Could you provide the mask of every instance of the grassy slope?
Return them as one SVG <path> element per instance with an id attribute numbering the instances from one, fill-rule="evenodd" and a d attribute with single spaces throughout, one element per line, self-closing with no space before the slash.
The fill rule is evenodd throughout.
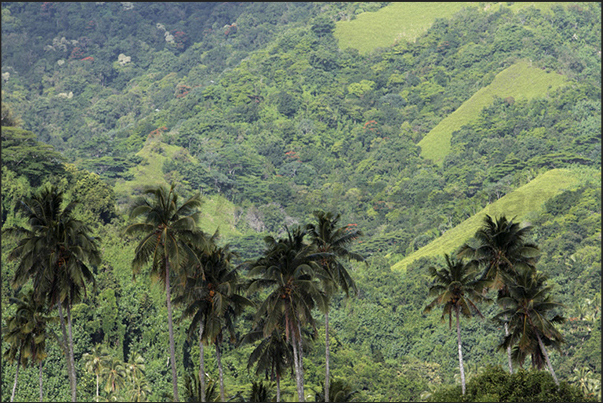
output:
<path id="1" fill-rule="evenodd" d="M 430 27 L 437 18 L 449 18 L 464 7 L 482 5 L 484 9 L 492 12 L 501 7 L 507 7 L 507 3 L 448 2 L 395 2 L 376 12 L 366 12 L 358 15 L 356 19 L 351 21 L 340 21 L 336 23 L 335 36 L 339 41 L 339 45 L 342 50 L 349 47 L 358 49 L 360 53 L 367 53 L 378 47 L 387 47 L 402 39 L 409 41 L 413 41 Z M 522 8 L 533 6 L 545 12 L 551 9 L 554 2 L 516 2 L 509 8 L 515 12 Z"/>
<path id="2" fill-rule="evenodd" d="M 134 195 L 136 188 L 142 189 L 146 186 L 155 186 L 162 185 L 167 187 L 170 185 L 166 182 L 162 169 L 163 163 L 174 156 L 174 155 L 181 147 L 163 143 L 157 140 L 148 140 L 144 146 L 136 155 L 143 157 L 143 162 L 137 166 L 130 169 L 130 173 L 134 174 L 134 179 L 130 181 L 116 183 L 114 189 L 117 198 L 124 200 L 123 195 Z M 234 217 L 234 211 L 235 207 L 230 201 L 219 195 L 213 195 L 210 197 L 205 197 L 201 208 L 202 214 L 200 222 L 200 228 L 207 233 L 212 234 L 219 228 L 220 237 L 223 241 L 232 236 L 237 236 L 242 234 L 235 228 Z M 156 150 L 157 144 L 161 147 L 162 151 L 159 154 Z"/>
<path id="3" fill-rule="evenodd" d="M 481 211 L 445 233 L 440 237 L 406 257 L 390 268 L 396 271 L 405 271 L 408 264 L 420 258 L 425 257 L 441 256 L 445 253 L 451 254 L 465 242 L 469 240 L 482 223 L 485 215 L 497 216 L 504 214 L 509 218 L 516 217 L 516 220 L 522 220 L 530 213 L 539 210 L 546 201 L 565 190 L 574 188 L 588 179 L 600 180 L 600 171 L 591 170 L 583 171 L 564 169 L 553 169 L 539 176 L 527 184 L 506 195 L 495 202 L 487 206 Z"/>
<path id="4" fill-rule="evenodd" d="M 548 91 L 553 90 L 566 83 L 567 79 L 563 76 L 555 73 L 548 73 L 536 67 L 530 67 L 530 63 L 526 61 L 520 61 L 498 74 L 490 85 L 479 90 L 456 110 L 445 118 L 424 137 L 418 144 L 422 149 L 421 156 L 441 165 L 445 157 L 451 150 L 450 142 L 452 137 L 452 133 L 479 116 L 481 110 L 491 104 L 495 95 L 502 98 L 511 97 L 517 99 L 530 99 L 545 95 Z"/>
<path id="5" fill-rule="evenodd" d="M 427 30 L 437 18 L 448 18 L 464 7 L 470 5 L 474 5 L 478 3 L 461 2 L 405 3 L 393 3 L 376 12 L 368 12 L 360 14 L 354 21 L 340 21 L 336 23 L 335 37 L 339 40 L 339 47 L 343 49 L 350 47 L 358 49 L 360 53 L 367 53 L 378 47 L 387 47 L 393 45 L 397 40 L 402 39 L 409 41 L 413 41 Z"/>

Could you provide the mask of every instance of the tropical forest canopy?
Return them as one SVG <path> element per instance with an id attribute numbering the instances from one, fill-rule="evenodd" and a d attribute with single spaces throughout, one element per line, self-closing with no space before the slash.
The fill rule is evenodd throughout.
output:
<path id="1" fill-rule="evenodd" d="M 425 312 L 434 278 L 429 268 L 451 270 L 462 246 L 477 247 L 485 215 L 531 227 L 524 241 L 539 248 L 533 266 L 559 306 L 552 312 L 567 319 L 553 325 L 565 339 L 557 351 L 554 336 L 544 341 L 561 390 L 532 400 L 600 398 L 601 338 L 601 7 L 599 3 L 453 3 L 418 9 L 415 3 L 265 3 L 3 2 L 2 7 L 2 329 L 2 401 L 10 401 L 17 370 L 16 401 L 38 401 L 41 367 L 45 400 L 69 401 L 75 380 L 78 400 L 172 401 L 174 372 L 180 401 L 209 398 L 243 399 L 276 396 L 275 378 L 262 371 L 258 345 L 282 348 L 281 402 L 299 400 L 298 357 L 302 363 L 306 401 L 325 399 L 325 320 L 328 316 L 332 400 L 405 401 L 461 399 L 456 317 Z M 489 285 L 491 303 L 476 303 L 484 318 L 460 318 L 466 392 L 472 399 L 519 400 L 496 386 L 554 382 L 538 369 L 509 375 L 501 320 L 502 297 Z M 58 243 L 54 259 L 38 266 L 48 278 L 68 282 L 53 268 L 72 267 L 71 291 L 54 295 L 33 272 L 24 271 L 27 250 L 14 254 L 25 234 L 9 228 L 33 229 L 29 202 L 42 198 L 62 201 L 59 218 L 73 227 L 81 255 Z M 269 316 L 279 304 L 267 302 L 277 289 L 290 296 L 296 280 L 310 309 L 288 322 Z M 322 221 L 317 211 L 330 212 L 342 234 L 353 234 L 338 257 L 312 234 Z M 219 315 L 188 307 L 198 285 L 226 284 L 234 290 L 215 296 L 221 288 L 207 288 L 203 301 L 227 301 Z M 161 220 L 143 207 L 177 194 L 181 215 Z M 141 243 L 150 233 L 155 246 L 167 244 L 174 230 L 173 249 L 183 254 L 149 255 Z M 205 323 L 204 354 L 205 379 L 199 379 L 199 323 Z M 281 290 L 268 268 L 274 266 L 293 272 Z M 338 261 L 353 281 L 327 282 Z M 24 322 L 24 311 L 47 324 L 44 331 Z M 542 357 L 535 346 L 523 361 L 526 370 Z M 203 278 L 199 266 L 220 268 Z M 331 291 L 328 305 L 320 298 Z"/>

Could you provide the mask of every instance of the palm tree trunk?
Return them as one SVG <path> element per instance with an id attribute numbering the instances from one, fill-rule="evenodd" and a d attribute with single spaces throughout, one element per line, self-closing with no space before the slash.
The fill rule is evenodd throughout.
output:
<path id="1" fill-rule="evenodd" d="M 304 382 L 303 359 L 303 353 L 302 340 L 301 325 L 298 319 L 297 323 L 299 336 L 297 341 L 298 343 L 298 356 L 300 372 L 300 383 L 301 391 L 303 398 L 302 402 L 305 402 L 304 389 Z"/>
<path id="2" fill-rule="evenodd" d="M 330 375 L 329 360 L 330 356 L 329 339 L 329 332 L 328 311 L 325 314 L 325 348 L 326 358 L 325 365 L 326 363 L 325 369 L 326 367 L 325 376 L 325 402 L 329 402 L 329 383 Z"/>
<path id="3" fill-rule="evenodd" d="M 286 307 L 285 314 L 285 321 L 286 325 L 289 330 L 289 334 L 290 340 L 288 340 L 291 344 L 293 348 L 294 360 L 294 364 L 296 376 L 296 382 L 298 397 L 299 402 L 305 402 L 304 397 L 302 377 L 300 361 L 300 355 L 298 350 L 298 346 L 296 334 L 293 324 L 289 316 L 289 306 Z"/>
<path id="4" fill-rule="evenodd" d="M 99 375 L 97 372 L 96 377 L 96 402 L 100 401 L 99 400 Z"/>
<path id="5" fill-rule="evenodd" d="M 217 362 L 219 371 L 220 389 L 221 402 L 226 402 L 225 397 L 223 379 L 223 370 L 221 362 L 221 356 L 219 344 L 216 341 L 215 345 Z"/>
<path id="6" fill-rule="evenodd" d="M 511 351 L 511 346 L 508 346 L 507 349 L 508 362 L 510 373 L 511 374 L 513 374 L 512 360 Z M 509 336 L 508 324 L 506 323 L 507 319 L 507 318 L 506 314 L 504 318 L 505 322 L 504 326 L 505 330 L 505 336 Z"/>
<path id="7" fill-rule="evenodd" d="M 177 375 L 175 355 L 175 348 L 172 317 L 171 302 L 170 282 L 169 275 L 169 270 L 170 266 L 167 257 L 165 258 L 166 270 L 166 277 L 165 281 L 166 285 L 166 298 L 168 314 L 169 335 L 170 341 L 170 354 L 172 374 L 173 387 L 174 401 L 179 402 L 177 379 Z"/>
<path id="8" fill-rule="evenodd" d="M 199 339 L 200 359 L 200 363 L 199 376 L 201 388 L 201 402 L 205 402 L 205 381 L 204 358 L 204 346 L 202 341 L 202 337 L 204 326 L 203 317 L 200 321 Z"/>
<path id="9" fill-rule="evenodd" d="M 535 331 L 539 344 L 540 348 L 543 353 L 545 357 L 546 362 L 550 372 L 557 386 L 558 388 L 559 386 L 559 382 L 553 369 L 552 365 L 551 365 L 549 357 L 544 345 L 537 331 Z"/>
<path id="10" fill-rule="evenodd" d="M 20 366 L 22 349 L 19 349 L 19 355 L 17 361 L 17 367 L 16 371 L 14 384 L 10 401 L 13 403 L 16 390 L 18 377 L 19 370 Z"/>
<path id="11" fill-rule="evenodd" d="M 72 401 L 75 402 L 74 394 L 74 390 L 73 375 L 72 370 L 69 350 L 68 345 L 68 341 L 66 328 L 64 318 L 62 311 L 62 306 L 61 302 L 58 302 L 58 306 L 61 328 L 63 336 L 63 346 L 65 354 L 67 361 L 67 367 L 70 385 L 72 392 Z"/>
<path id="12" fill-rule="evenodd" d="M 72 392 L 72 397 L 73 403 L 77 401 L 76 395 L 77 389 L 77 382 L 74 358 L 73 343 L 72 330 L 71 307 L 69 304 L 67 307 L 68 327 L 69 345 L 68 343 L 69 353 L 69 359 L 71 364 L 73 385 Z"/>
<path id="13" fill-rule="evenodd" d="M 277 403 L 280 402 L 280 377 L 278 373 L 276 375 L 277 390 L 276 401 Z"/>
<path id="14" fill-rule="evenodd" d="M 456 312 L 457 328 L 457 338 L 459 358 L 459 362 L 461 378 L 462 390 L 462 394 L 465 395 L 465 378 L 463 362 L 462 351 L 460 328 L 459 308 L 457 305 L 455 308 Z"/>
<path id="15" fill-rule="evenodd" d="M 304 400 L 304 395 L 303 391 L 301 387 L 301 375 L 299 367 L 300 367 L 299 363 L 298 348 L 297 343 L 295 339 L 295 336 L 293 335 L 292 343 L 294 356 L 294 362 L 296 377 L 296 381 L 298 397 L 299 402 L 303 402 Z"/>
<path id="16" fill-rule="evenodd" d="M 40 402 L 43 402 L 43 374 L 42 369 L 43 365 L 43 361 L 41 360 L 39 363 L 39 379 L 40 397 Z"/>

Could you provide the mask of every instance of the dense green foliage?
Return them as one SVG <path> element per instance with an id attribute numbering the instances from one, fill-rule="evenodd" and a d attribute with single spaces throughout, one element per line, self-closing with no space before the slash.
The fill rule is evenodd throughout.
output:
<path id="1" fill-rule="evenodd" d="M 585 176 L 578 187 L 565 189 L 524 218 L 534 227 L 528 240 L 540 246 L 538 269 L 547 275 L 568 321 L 557 325 L 566 342 L 561 352 L 549 352 L 563 395 L 521 394 L 524 385 L 553 383 L 545 372 L 523 371 L 511 377 L 489 369 L 490 378 L 479 378 L 480 367 L 505 364 L 505 354 L 495 351 L 504 334 L 491 319 L 498 311 L 496 306 L 479 306 L 486 319 L 462 320 L 465 371 L 470 399 L 558 399 L 581 400 L 568 382 L 600 397 L 600 385 L 589 381 L 601 375 L 600 283 L 601 189 L 591 172 L 600 172 L 601 122 L 600 86 L 601 8 L 597 3 L 556 4 L 549 9 L 473 6 L 436 21 L 413 42 L 402 41 L 367 53 L 338 46 L 338 23 L 369 11 L 387 12 L 388 3 L 2 3 L 2 228 L 27 225 L 14 207 L 51 183 L 64 193 L 66 202 L 80 200 L 72 213 L 100 243 L 102 261 L 91 269 L 97 284 L 72 309 L 74 355 L 79 400 L 95 400 L 97 373 L 85 365 L 97 344 L 109 355 L 100 374 L 100 399 L 167 401 L 173 398 L 172 373 L 167 357 L 168 319 L 165 290 L 149 278 L 146 265 L 133 282 L 132 263 L 140 240 L 123 235 L 130 209 L 146 185 L 172 184 L 184 200 L 201 192 L 201 230 L 211 233 L 221 226 L 219 246 L 231 245 L 233 266 L 265 255 L 265 235 L 277 240 L 285 234 L 285 226 L 314 224 L 313 210 L 340 212 L 342 225 L 365 233 L 349 246 L 351 251 L 366 258 L 367 263 L 344 263 L 359 292 L 355 296 L 333 295 L 329 308 L 330 378 L 344 381 L 336 386 L 359 401 L 418 401 L 423 393 L 443 385 L 436 400 L 461 399 L 459 382 L 455 335 L 439 322 L 439 315 L 423 315 L 429 287 L 428 267 L 445 264 L 441 256 L 411 263 L 404 274 L 390 271 L 392 265 L 479 212 L 484 207 L 553 168 L 566 167 Z M 568 84 L 531 99 L 499 97 L 451 136 L 451 150 L 441 166 L 422 157 L 419 141 L 501 72 L 519 62 L 565 76 Z M 257 382 L 265 377 L 246 366 L 258 342 L 239 345 L 236 341 L 255 329 L 253 308 L 247 308 L 234 324 L 234 340 L 224 337 L 220 349 L 226 398 L 264 393 Z M 198 341 L 187 332 L 192 322 L 181 306 L 172 306 L 176 369 L 181 400 L 200 396 Z M 303 362 L 307 399 L 318 398 L 325 379 L 324 310 L 310 309 L 316 328 L 304 327 Z M 43 366 L 44 399 L 58 401 L 70 400 L 66 360 L 60 344 L 48 338 Z M 10 283 L 19 263 L 6 258 L 18 241 L 2 237 L 2 326 L 17 310 L 8 299 L 22 295 Z M 39 367 L 20 368 L 16 400 L 38 400 Z M 219 396 L 219 372 L 214 347 L 205 349 L 206 396 Z M 2 361 L 2 401 L 9 400 L 17 365 Z M 283 400 L 297 399 L 295 376 L 286 370 L 280 383 Z M 62 333 L 58 322 L 48 323 L 48 332 Z M 505 391 L 518 390 L 514 397 L 488 381 L 496 378 Z M 259 304 L 269 291 L 247 297 Z M 226 209 L 232 218 L 228 223 L 219 219 Z M 139 375 L 127 365 L 140 365 L 145 368 Z M 265 384 L 271 395 L 276 395 L 274 383 Z M 242 280 L 250 279 L 248 271 L 240 270 Z"/>

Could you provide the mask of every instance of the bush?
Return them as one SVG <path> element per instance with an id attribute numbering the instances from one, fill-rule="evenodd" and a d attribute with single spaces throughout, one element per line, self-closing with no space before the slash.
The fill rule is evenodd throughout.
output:
<path id="1" fill-rule="evenodd" d="M 547 371 L 531 370 L 525 370 L 521 369 L 512 375 L 499 366 L 489 366 L 484 372 L 468 381 L 466 385 L 466 393 L 463 397 L 460 385 L 442 387 L 435 391 L 427 401 L 470 402 L 579 402 L 598 401 L 594 398 L 585 396 L 578 387 L 562 382 L 559 388 L 557 388 L 551 375 Z"/>

